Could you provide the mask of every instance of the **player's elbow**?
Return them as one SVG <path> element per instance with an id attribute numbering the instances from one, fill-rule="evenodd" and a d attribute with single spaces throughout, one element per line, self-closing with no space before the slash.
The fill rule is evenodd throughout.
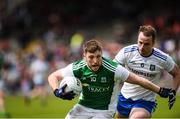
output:
<path id="1" fill-rule="evenodd" d="M 48 77 L 48 83 L 49 81 L 50 83 L 53 78 L 54 77 L 53 74 L 50 74 Z"/>
<path id="2" fill-rule="evenodd" d="M 178 67 L 174 72 L 173 77 L 175 81 L 179 84 L 180 84 L 180 69 Z"/>

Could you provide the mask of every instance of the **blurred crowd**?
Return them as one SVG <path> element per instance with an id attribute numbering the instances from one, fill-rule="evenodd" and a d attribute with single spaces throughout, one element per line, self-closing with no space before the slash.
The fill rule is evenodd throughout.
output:
<path id="1" fill-rule="evenodd" d="M 80 59 L 82 50 L 81 47 L 84 41 L 88 40 L 95 37 L 103 44 L 104 50 L 104 56 L 113 59 L 116 53 L 124 46 L 128 44 L 136 43 L 138 29 L 140 25 L 149 24 L 155 27 L 157 31 L 157 39 L 156 46 L 171 55 L 180 67 L 180 14 L 176 9 L 177 3 L 170 2 L 168 9 L 165 6 L 158 10 L 160 2 L 152 7 L 148 6 L 144 6 L 141 0 L 137 1 L 138 2 L 133 1 L 129 4 L 124 0 L 121 1 L 117 0 L 106 2 L 102 0 L 97 0 L 85 1 L 81 0 L 73 1 L 58 0 L 53 2 L 49 0 L 18 0 L 14 6 L 7 6 L 14 0 L 0 0 L 0 65 L 1 69 L 0 80 L 3 80 L 7 94 L 19 94 L 20 91 L 28 102 L 28 96 L 35 96 L 41 94 L 43 89 L 48 91 L 47 80 L 47 75 L 53 71 L 66 65 L 74 60 Z M 141 11 L 144 7 L 145 11 Z M 43 97 L 47 95 L 43 93 Z M 45 86 L 45 89 L 41 88 Z"/>

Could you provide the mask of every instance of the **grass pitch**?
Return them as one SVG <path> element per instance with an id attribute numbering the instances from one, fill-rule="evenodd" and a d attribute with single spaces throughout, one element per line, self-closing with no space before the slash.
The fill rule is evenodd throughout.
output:
<path id="1" fill-rule="evenodd" d="M 9 96 L 5 98 L 6 105 L 6 110 L 10 115 L 10 117 L 15 118 L 64 118 L 65 116 L 68 112 L 73 106 L 77 101 L 77 99 L 75 99 L 72 101 L 65 101 L 52 96 L 47 97 L 47 103 L 40 103 L 42 102 L 38 99 L 32 99 L 28 106 L 24 102 L 23 98 L 19 96 Z M 153 113 L 153 118 L 180 118 L 180 96 L 177 96 L 177 98 L 176 102 L 174 106 L 170 111 L 168 108 L 168 99 L 164 99 L 159 97 L 157 98 L 158 104 L 155 113 Z"/>

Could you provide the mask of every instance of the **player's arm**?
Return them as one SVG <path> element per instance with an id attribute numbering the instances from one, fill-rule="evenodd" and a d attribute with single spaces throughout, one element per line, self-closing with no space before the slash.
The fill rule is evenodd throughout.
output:
<path id="1" fill-rule="evenodd" d="M 162 88 L 155 84 L 154 84 L 150 81 L 131 72 L 130 72 L 125 68 L 120 65 L 119 64 L 116 70 L 115 75 L 115 76 L 117 79 L 121 79 L 121 83 L 124 82 L 126 82 L 139 85 L 145 88 L 146 89 L 147 89 L 159 94 L 162 98 L 163 97 L 167 98 L 169 95 L 169 93 L 171 89 L 166 88 Z"/>
<path id="2" fill-rule="evenodd" d="M 156 93 L 158 93 L 160 89 L 161 88 L 157 85 L 146 79 L 135 74 L 130 72 L 129 75 L 129 76 L 126 81 L 126 82 L 139 85 L 143 87 Z"/>
<path id="3" fill-rule="evenodd" d="M 171 109 L 174 104 L 176 100 L 176 91 L 177 91 L 180 84 L 180 69 L 177 65 L 169 55 L 167 55 L 167 59 L 166 62 L 163 63 L 163 65 L 164 69 L 170 73 L 173 77 L 172 84 L 172 89 L 169 94 L 169 109 Z"/>
<path id="4" fill-rule="evenodd" d="M 146 79 L 135 74 L 130 72 L 128 78 L 124 81 L 126 82 L 139 85 L 146 89 L 150 90 L 158 94 L 162 97 L 166 98 L 169 97 L 169 94 L 172 89 L 160 87 L 157 85 Z"/>
<path id="5" fill-rule="evenodd" d="M 180 84 L 180 69 L 175 63 L 174 69 L 173 67 L 172 71 L 168 72 L 173 76 L 173 87 L 172 88 L 176 91 L 177 91 Z"/>
<path id="6" fill-rule="evenodd" d="M 73 72 L 72 68 L 73 70 L 72 65 L 73 64 L 70 64 L 65 67 L 61 69 L 59 69 L 55 71 L 48 76 L 48 81 L 53 90 L 58 88 L 60 81 L 64 78 L 62 77 L 70 76 L 74 76 Z"/>
<path id="7" fill-rule="evenodd" d="M 67 92 L 65 92 L 65 89 L 67 85 L 66 83 L 64 86 L 63 86 L 59 88 L 59 85 L 60 81 L 64 78 L 62 77 L 69 76 L 73 76 L 72 69 L 72 64 L 71 64 L 66 67 L 62 69 L 60 69 L 52 73 L 48 76 L 48 80 L 49 84 L 53 90 L 55 96 L 60 98 L 63 99 L 68 100 L 72 100 L 74 98 L 75 94 L 74 95 L 73 91 Z"/>
<path id="8" fill-rule="evenodd" d="M 169 96 L 169 102 L 168 100 L 169 104 L 169 108 L 170 110 L 173 106 L 176 100 L 176 91 L 177 91 L 180 84 L 180 70 L 178 66 L 176 65 L 178 64 L 175 64 L 173 69 L 169 72 L 173 77 L 173 87 L 172 88 L 174 89 L 170 91 Z"/>
<path id="9" fill-rule="evenodd" d="M 58 89 L 59 85 L 59 81 L 63 79 L 61 78 L 63 78 L 61 73 L 61 69 L 58 70 L 52 73 L 48 76 L 48 80 L 49 84 L 53 90 Z"/>

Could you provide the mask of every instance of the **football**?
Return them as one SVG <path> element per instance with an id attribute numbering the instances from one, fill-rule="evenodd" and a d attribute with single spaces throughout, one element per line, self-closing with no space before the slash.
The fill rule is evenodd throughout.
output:
<path id="1" fill-rule="evenodd" d="M 82 89 L 82 85 L 80 80 L 78 78 L 74 77 L 64 77 L 60 83 L 60 86 L 58 87 L 61 87 L 65 85 L 66 83 L 67 85 L 66 89 L 65 87 L 65 92 L 73 91 L 76 95 L 74 96 L 77 96 L 81 93 Z"/>

